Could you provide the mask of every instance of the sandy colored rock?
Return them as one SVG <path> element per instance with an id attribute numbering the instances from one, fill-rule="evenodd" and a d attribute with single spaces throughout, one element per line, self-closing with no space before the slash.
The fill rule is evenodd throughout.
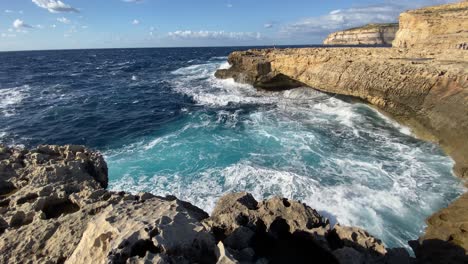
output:
<path id="1" fill-rule="evenodd" d="M 381 241 L 375 238 L 361 228 L 353 227 L 342 226 L 338 224 L 332 229 L 330 236 L 334 236 L 335 240 L 337 237 L 343 244 L 340 246 L 350 247 L 362 252 L 371 252 L 375 254 L 386 255 L 387 251 L 385 247 Z"/>
<path id="2" fill-rule="evenodd" d="M 199 223 L 201 219 L 197 218 L 197 212 L 193 213 L 177 200 L 167 200 L 159 198 L 153 198 L 148 200 L 128 201 L 107 207 L 103 212 L 89 222 L 78 245 L 71 256 L 67 259 L 66 263 L 124 263 L 134 258 L 143 263 L 157 263 L 162 259 L 166 263 L 190 263 L 194 262 L 205 263 L 215 262 L 214 250 L 215 244 L 214 237 Z M 160 257 L 155 259 L 155 254 Z"/>
<path id="3" fill-rule="evenodd" d="M 393 24 L 369 24 L 365 26 L 345 30 L 332 33 L 324 40 L 323 44 L 326 45 L 391 45 L 394 39 L 399 27 L 398 22 Z"/>
<path id="4" fill-rule="evenodd" d="M 442 49 L 457 49 L 468 50 L 468 2 L 464 1 L 459 3 L 431 7 L 408 11 L 401 14 L 399 20 L 400 28 L 393 43 L 393 47 L 404 48 L 409 48 L 426 49 L 434 51 Z"/>

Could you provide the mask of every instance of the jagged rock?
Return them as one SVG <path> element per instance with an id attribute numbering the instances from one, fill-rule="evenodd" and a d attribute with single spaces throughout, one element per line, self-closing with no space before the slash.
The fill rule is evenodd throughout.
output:
<path id="1" fill-rule="evenodd" d="M 110 192 L 104 189 L 107 184 L 107 165 L 99 153 L 90 151 L 82 146 L 40 146 L 29 151 L 2 146 L 1 164 L 6 164 L 0 174 L 0 209 L 2 213 L 0 219 L 0 263 L 51 263 L 92 263 L 117 262 L 124 257 L 128 263 L 139 263 L 143 261 L 155 263 L 188 263 L 196 261 L 205 262 L 215 261 L 214 250 L 215 244 L 213 236 L 199 222 L 208 216 L 205 212 L 185 202 L 180 201 L 172 197 L 164 198 L 145 193 L 137 195 Z M 15 169 L 10 166 L 16 163 L 25 164 L 20 168 Z M 85 243 L 95 238 L 90 244 Z M 86 252 L 86 247 L 93 249 Z"/>
<path id="2" fill-rule="evenodd" d="M 89 222 L 80 242 L 66 263 L 124 263 L 128 260 L 138 256 L 140 261 L 144 263 L 153 263 L 148 254 L 159 254 L 161 258 L 167 261 L 176 263 L 191 263 L 195 262 L 204 263 L 214 262 L 215 258 L 214 253 L 215 241 L 213 237 L 200 223 L 195 214 L 185 207 L 177 200 L 170 201 L 158 198 L 154 198 L 147 200 L 139 200 L 139 202 L 126 201 L 117 205 L 108 207 L 104 210 L 94 219 Z"/>
<path id="3" fill-rule="evenodd" d="M 324 40 L 323 44 L 328 45 L 391 45 L 400 26 L 396 23 L 390 24 L 369 24 L 362 27 L 354 28 L 332 33 Z"/>
<path id="4" fill-rule="evenodd" d="M 238 228 L 249 227 L 258 227 L 265 228 L 265 230 L 275 236 L 279 236 L 282 231 L 281 229 L 283 224 L 288 226 L 288 232 L 293 233 L 296 231 L 301 231 L 312 232 L 317 228 L 329 229 L 329 222 L 313 209 L 304 204 L 284 198 L 275 197 L 259 203 L 248 193 L 227 194 L 220 198 L 211 216 L 207 221 L 208 224 L 218 228 L 222 228 L 225 236 L 233 235 L 238 236 L 240 232 L 246 236 L 251 236 L 247 231 L 239 231 Z"/>
<path id="5" fill-rule="evenodd" d="M 316 211 L 304 204 L 286 199 L 275 197 L 258 203 L 249 193 L 238 193 L 236 194 L 229 194 L 220 198 L 210 218 L 205 221 L 207 225 L 211 227 L 218 240 L 222 240 L 236 259 L 240 258 L 238 253 L 253 248 L 254 256 L 247 257 L 247 262 L 252 263 L 253 259 L 263 259 L 280 262 L 288 260 L 294 263 L 306 263 L 313 255 L 317 262 L 332 263 L 337 262 L 325 244 L 320 244 L 320 240 L 315 239 L 316 230 L 323 229 L 326 233 L 329 229 L 328 220 L 319 215 Z"/>
<path id="6" fill-rule="evenodd" d="M 331 239 L 338 239 L 341 243 L 340 247 L 350 247 L 355 249 L 361 252 L 370 252 L 374 254 L 381 255 L 386 255 L 387 251 L 381 241 L 375 238 L 369 234 L 364 230 L 360 228 L 343 226 L 337 224 L 330 233 L 329 237 L 334 237 Z"/>

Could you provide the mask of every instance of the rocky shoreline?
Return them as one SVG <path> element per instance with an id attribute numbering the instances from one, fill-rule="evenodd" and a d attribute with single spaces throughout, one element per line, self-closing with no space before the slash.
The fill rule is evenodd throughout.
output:
<path id="1" fill-rule="evenodd" d="M 301 202 L 278 197 L 258 202 L 248 193 L 228 194 L 219 199 L 211 215 L 191 204 L 171 196 L 161 197 L 146 193 L 132 193 L 107 191 L 108 171 L 106 163 L 101 154 L 81 146 L 60 146 L 44 145 L 28 150 L 0 145 L 0 263 L 312 263 L 468 263 L 468 194 L 464 195 L 448 207 L 436 213 L 427 220 L 428 226 L 423 236 L 409 243 L 416 253 L 413 259 L 404 248 L 387 249 L 380 240 L 359 227 L 331 226 L 328 220 L 311 207 Z M 322 91 L 356 97 L 368 102 L 414 128 L 417 133 L 442 145 L 456 162 L 455 173 L 463 179 L 468 179 L 468 57 L 467 52 L 468 2 L 412 11 L 403 14 L 393 48 L 374 49 L 370 48 L 274 49 L 234 52 L 229 57 L 230 69 L 219 70 L 215 75 L 220 78 L 230 78 L 265 89 L 287 89 L 302 86 L 309 86 Z"/>
<path id="2" fill-rule="evenodd" d="M 160 197 L 147 193 L 132 194 L 105 190 L 108 183 L 107 166 L 102 156 L 81 146 L 40 146 L 35 149 L 27 150 L 0 146 L 0 263 L 309 263 L 313 261 L 319 263 L 409 263 L 413 261 L 405 249 L 386 249 L 381 241 L 359 228 L 336 225 L 332 228 L 327 220 L 306 204 L 278 197 L 259 202 L 247 193 L 228 194 L 219 200 L 211 216 L 197 207 L 171 196 Z"/>
<path id="3" fill-rule="evenodd" d="M 238 82 L 251 84 L 259 89 L 278 90 L 306 86 L 329 93 L 355 97 L 371 104 L 406 125 L 410 126 L 415 134 L 423 138 L 438 143 L 455 160 L 454 173 L 466 182 L 468 175 L 468 57 L 467 49 L 468 2 L 425 8 L 402 13 L 398 30 L 392 48 L 316 48 L 252 50 L 231 53 L 228 60 L 232 68 L 218 70 L 215 75 L 219 78 L 232 78 Z M 419 261 L 433 263 L 458 263 L 451 257 L 456 255 L 465 256 L 465 263 L 468 250 L 468 194 L 465 194 L 447 208 L 436 213 L 427 220 L 428 227 L 420 240 L 410 242 Z"/>

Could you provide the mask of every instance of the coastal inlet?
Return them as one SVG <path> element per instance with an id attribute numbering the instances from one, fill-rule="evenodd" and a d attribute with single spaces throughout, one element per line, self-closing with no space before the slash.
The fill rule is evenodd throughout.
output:
<path id="1" fill-rule="evenodd" d="M 407 128 L 398 125 L 369 106 L 322 93 L 303 87 L 281 92 L 261 92 L 250 86 L 214 78 L 214 72 L 221 67 L 228 67 L 225 56 L 237 48 L 196 48 L 192 49 L 138 49 L 0 53 L 0 142 L 12 145 L 34 146 L 41 143 L 54 144 L 82 144 L 103 151 L 108 164 L 111 190 L 148 191 L 159 195 L 172 194 L 210 212 L 218 198 L 228 192 L 249 191 L 258 199 L 279 195 L 304 202 L 330 218 L 335 223 L 362 227 L 383 240 L 388 247 L 406 246 L 408 240 L 418 237 L 424 229 L 424 219 L 439 209 L 446 206 L 463 192 L 463 185 L 452 174 L 453 161 L 436 145 L 416 139 Z"/>

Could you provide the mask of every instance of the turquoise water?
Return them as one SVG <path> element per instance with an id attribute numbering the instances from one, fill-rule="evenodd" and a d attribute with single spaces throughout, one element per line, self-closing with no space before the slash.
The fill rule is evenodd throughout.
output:
<path id="1" fill-rule="evenodd" d="M 237 84 L 230 80 L 216 80 L 213 75 L 218 67 L 228 67 L 225 56 L 237 48 L 183 48 L 177 49 L 130 49 L 16 52 L 0 53 L 0 143 L 30 147 L 40 144 L 81 144 L 104 152 L 109 167 L 110 188 L 117 191 L 147 191 L 158 195 L 173 194 L 210 212 L 218 198 L 228 192 L 249 191 L 258 199 L 278 195 L 302 201 L 319 210 L 334 222 L 363 227 L 391 247 L 407 245 L 406 241 L 417 238 L 423 230 L 426 217 L 448 204 L 465 190 L 452 172 L 453 161 L 434 144 L 415 139 L 408 129 L 397 124 L 366 105 L 351 102 L 306 88 L 270 93 L 258 91 L 248 85 Z"/>
<path id="2" fill-rule="evenodd" d="M 302 201 L 331 218 L 333 222 L 363 227 L 392 247 L 407 246 L 406 242 L 419 236 L 424 227 L 424 219 L 438 209 L 446 205 L 463 191 L 460 183 L 451 173 L 453 162 L 435 145 L 415 139 L 407 128 L 401 126 L 364 104 L 352 103 L 306 88 L 299 88 L 282 92 L 260 92 L 248 85 L 237 84 L 230 80 L 218 80 L 213 77 L 215 69 L 229 66 L 220 60 L 214 62 L 184 67 L 171 72 L 170 82 L 173 90 L 193 98 L 196 103 L 182 109 L 183 116 L 169 125 L 157 135 L 144 137 L 125 146 L 107 151 L 106 156 L 110 166 L 111 188 L 116 190 L 147 191 L 160 195 L 173 194 L 208 211 L 214 208 L 216 200 L 225 193 L 247 191 L 259 199 L 278 195 Z"/>

